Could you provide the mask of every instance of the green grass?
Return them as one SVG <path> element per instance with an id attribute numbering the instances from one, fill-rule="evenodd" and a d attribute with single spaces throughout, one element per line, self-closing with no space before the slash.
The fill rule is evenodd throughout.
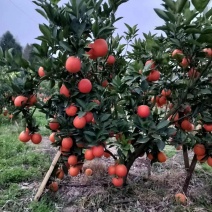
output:
<path id="1" fill-rule="evenodd" d="M 34 181 L 38 182 L 37 185 L 41 182 L 44 176 L 50 165 L 50 160 L 48 156 L 41 152 L 37 151 L 38 146 L 31 144 L 29 142 L 25 144 L 19 141 L 18 138 L 19 133 L 24 129 L 21 121 L 17 120 L 13 122 L 9 121 L 8 119 L 1 115 L 0 116 L 0 211 L 3 206 L 5 210 L 9 209 L 9 211 L 23 211 L 23 207 L 29 207 L 33 208 L 32 211 L 53 211 L 47 208 L 48 204 L 43 204 L 44 210 L 35 205 L 31 205 L 31 200 L 35 194 L 32 194 L 32 185 Z M 38 118 L 40 123 L 44 123 L 44 118 L 41 114 L 37 113 Z M 25 183 L 27 183 L 27 186 L 21 186 Z M 39 209 L 34 210 L 34 207 Z"/>
<path id="2" fill-rule="evenodd" d="M 175 147 L 173 146 L 167 145 L 164 150 L 165 153 L 168 158 L 172 158 L 176 153 L 177 151 Z"/>
<path id="3" fill-rule="evenodd" d="M 39 126 L 40 133 L 44 136 L 44 135 L 49 136 L 50 132 L 45 126 L 47 125 L 47 120 L 45 114 L 42 113 L 36 110 L 34 116 L 35 114 L 36 122 Z"/>

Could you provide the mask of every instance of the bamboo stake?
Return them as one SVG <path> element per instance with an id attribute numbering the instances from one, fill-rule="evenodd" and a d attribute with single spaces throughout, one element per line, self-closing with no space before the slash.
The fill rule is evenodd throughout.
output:
<path id="1" fill-rule="evenodd" d="M 55 165 L 56 165 L 59 158 L 60 158 L 61 153 L 60 149 L 56 154 L 52 162 L 50 167 L 43 180 L 34 198 L 34 201 L 38 201 L 40 198 L 42 194 L 49 179 L 54 169 Z"/>

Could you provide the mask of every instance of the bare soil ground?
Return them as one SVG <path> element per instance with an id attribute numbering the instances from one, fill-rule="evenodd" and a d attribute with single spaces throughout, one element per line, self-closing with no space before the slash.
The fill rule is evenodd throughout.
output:
<path id="1" fill-rule="evenodd" d="M 181 151 L 176 151 L 176 153 L 173 157 L 168 159 L 166 163 L 157 163 L 152 166 L 151 175 L 148 179 L 147 172 L 147 167 L 149 163 L 145 156 L 137 159 L 130 171 L 128 178 L 128 185 L 123 188 L 114 188 L 111 183 L 111 178 L 107 173 L 107 167 L 114 162 L 112 158 L 107 159 L 103 158 L 84 163 L 83 170 L 90 167 L 93 171 L 93 175 L 89 177 L 86 176 L 82 173 L 76 177 L 65 176 L 65 177 L 60 183 L 60 187 L 58 193 L 51 193 L 47 188 L 43 194 L 42 198 L 48 197 L 49 201 L 53 202 L 55 207 L 55 211 L 62 212 L 119 212 L 123 211 L 130 212 L 175 212 L 185 211 L 200 212 L 212 212 L 212 176 L 211 172 L 205 172 L 202 168 L 200 164 L 198 164 L 189 187 L 187 198 L 187 205 L 180 205 L 175 202 L 174 197 L 175 193 L 182 192 L 182 187 L 185 179 L 186 173 L 184 169 L 183 159 Z M 55 148 L 50 148 L 49 142 L 46 138 L 36 151 L 48 153 L 53 158 L 56 152 Z M 31 201 L 40 185 L 41 182 L 34 182 L 21 185 L 27 187 L 31 190 L 31 197 L 27 201 Z"/>

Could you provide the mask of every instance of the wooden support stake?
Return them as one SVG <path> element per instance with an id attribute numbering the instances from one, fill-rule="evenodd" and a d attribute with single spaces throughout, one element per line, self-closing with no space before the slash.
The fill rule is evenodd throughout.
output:
<path id="1" fill-rule="evenodd" d="M 60 149 L 56 154 L 52 162 L 50 167 L 43 180 L 34 198 L 34 201 L 38 201 L 40 198 L 42 194 L 49 179 L 54 169 L 55 165 L 56 165 L 59 158 L 60 158 L 61 153 Z"/>

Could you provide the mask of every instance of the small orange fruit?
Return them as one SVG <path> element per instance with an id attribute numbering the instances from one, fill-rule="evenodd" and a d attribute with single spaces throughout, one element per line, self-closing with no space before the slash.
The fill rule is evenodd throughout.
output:
<path id="1" fill-rule="evenodd" d="M 87 176 L 91 176 L 93 173 L 92 169 L 88 168 L 85 170 L 85 175 Z"/>
<path id="2" fill-rule="evenodd" d="M 116 166 L 115 169 L 115 174 L 119 177 L 125 177 L 126 176 L 128 171 L 126 166 L 124 164 L 120 164 Z"/>
<path id="3" fill-rule="evenodd" d="M 177 193 L 176 195 L 175 193 L 175 198 L 176 202 L 180 203 L 184 205 L 185 205 L 187 200 L 185 195 L 181 193 Z"/>
<path id="4" fill-rule="evenodd" d="M 93 54 L 97 57 L 102 57 L 106 56 L 106 55 L 108 52 L 108 45 L 106 41 L 107 40 L 101 39 L 96 39 L 94 42 L 93 47 L 92 45 L 93 50 Z"/>
<path id="5" fill-rule="evenodd" d="M 102 83 L 102 87 L 107 87 L 108 85 L 108 81 L 106 80 L 105 79 Z"/>
<path id="6" fill-rule="evenodd" d="M 54 132 L 50 134 L 52 135 L 49 136 L 49 140 L 52 142 L 55 142 L 55 134 L 57 133 Z"/>
<path id="7" fill-rule="evenodd" d="M 166 155 L 162 152 L 158 152 L 157 158 L 159 162 L 165 162 L 167 159 Z"/>
<path id="8" fill-rule="evenodd" d="M 73 155 L 70 155 L 68 158 L 68 164 L 72 166 L 75 166 L 77 164 L 78 160 L 77 156 Z"/>
<path id="9" fill-rule="evenodd" d="M 85 159 L 88 160 L 93 160 L 95 156 L 94 157 L 92 149 L 86 149 L 84 155 Z"/>
<path id="10" fill-rule="evenodd" d="M 60 89 L 60 94 L 63 95 L 68 98 L 69 96 L 70 98 L 70 92 L 67 87 L 63 84 Z"/>
<path id="11" fill-rule="evenodd" d="M 80 169 L 76 166 L 71 166 L 69 170 L 69 172 L 70 176 L 74 176 L 73 177 L 78 175 L 80 171 Z"/>
<path id="12" fill-rule="evenodd" d="M 210 132 L 212 131 L 212 124 L 204 124 L 203 127 L 205 130 L 205 131 Z"/>
<path id="13" fill-rule="evenodd" d="M 65 174 L 64 173 L 63 169 L 61 168 L 59 168 L 56 173 L 56 176 L 57 178 L 62 180 L 63 179 Z"/>
<path id="14" fill-rule="evenodd" d="M 65 137 L 67 138 L 63 138 L 62 141 L 61 146 L 66 149 L 70 149 L 73 145 L 73 139 L 70 137 Z"/>
<path id="15" fill-rule="evenodd" d="M 87 122 L 86 121 L 85 117 L 82 117 L 76 116 L 73 121 L 73 124 L 75 128 L 80 129 L 84 128 Z"/>
<path id="16" fill-rule="evenodd" d="M 59 187 L 57 182 L 53 182 L 49 185 L 49 189 L 54 192 L 57 192 L 59 188 Z"/>
<path id="17" fill-rule="evenodd" d="M 104 152 L 104 147 L 101 145 L 97 145 L 99 146 L 95 146 L 92 148 L 92 152 L 94 156 L 95 157 L 99 157 L 99 158 L 103 156 Z"/>
<path id="18" fill-rule="evenodd" d="M 81 67 L 81 62 L 79 58 L 72 56 L 70 56 L 66 61 L 66 62 L 65 66 L 67 71 L 71 73 L 76 73 L 80 71 Z"/>
<path id="19" fill-rule="evenodd" d="M 68 106 L 65 110 L 66 114 L 69 116 L 75 116 L 78 110 L 78 108 L 76 106 L 72 105 Z"/>
<path id="20" fill-rule="evenodd" d="M 210 155 L 207 160 L 207 164 L 212 167 L 212 157 Z"/>
<path id="21" fill-rule="evenodd" d="M 87 123 L 93 122 L 92 121 L 94 117 L 93 118 L 93 113 L 91 112 L 87 112 L 84 117 L 85 117 Z"/>
<path id="22" fill-rule="evenodd" d="M 152 153 L 148 153 L 147 156 L 147 157 L 149 160 L 153 160 L 154 157 Z"/>
<path id="23" fill-rule="evenodd" d="M 28 142 L 31 138 L 30 134 L 28 134 L 30 133 L 26 131 L 22 131 L 19 135 L 19 140 L 23 142 Z"/>
<path id="24" fill-rule="evenodd" d="M 178 54 L 183 54 L 183 52 L 181 50 L 177 49 L 176 49 L 172 52 L 172 57 L 175 58 L 176 58 Z"/>
<path id="25" fill-rule="evenodd" d="M 50 129 L 55 131 L 58 130 L 59 126 L 59 124 L 57 120 L 56 119 L 52 119 L 49 123 L 49 127 Z"/>
<path id="26" fill-rule="evenodd" d="M 116 187 L 121 187 L 123 184 L 124 183 L 123 178 L 112 178 L 112 184 Z"/>
<path id="27" fill-rule="evenodd" d="M 115 175 L 116 171 L 116 165 L 110 165 L 108 168 L 108 174 L 111 175 Z"/>
<path id="28" fill-rule="evenodd" d="M 88 79 L 81 79 L 79 83 L 78 84 L 78 88 L 81 93 L 85 93 L 86 95 L 86 93 L 90 93 L 90 92 L 92 89 L 92 84 L 90 80 Z"/>
<path id="29" fill-rule="evenodd" d="M 142 118 L 147 118 L 150 114 L 150 108 L 146 105 L 140 105 L 139 107 L 138 105 L 137 112 L 138 116 L 140 116 Z"/>
<path id="30" fill-rule="evenodd" d="M 147 60 L 145 64 L 146 67 L 147 65 L 151 64 L 150 69 L 155 69 L 156 65 L 155 67 L 155 62 L 152 60 Z"/>
<path id="31" fill-rule="evenodd" d="M 26 105 L 28 98 L 24 96 L 20 95 L 21 96 L 17 96 L 14 101 L 14 105 L 17 107 L 21 107 Z"/>
<path id="32" fill-rule="evenodd" d="M 206 151 L 205 146 L 202 144 L 195 144 L 194 148 L 193 149 L 194 153 L 198 156 L 202 156 L 205 155 Z"/>
<path id="33" fill-rule="evenodd" d="M 181 128 L 186 131 L 188 131 L 188 132 L 193 130 L 192 124 L 187 120 L 183 120 L 181 124 Z"/>
<path id="34" fill-rule="evenodd" d="M 31 141 L 35 144 L 39 144 L 42 140 L 42 136 L 38 133 L 35 133 L 31 135 Z"/>
<path id="35" fill-rule="evenodd" d="M 38 75 L 41 77 L 45 76 L 44 68 L 43 67 L 39 67 L 38 71 Z"/>
<path id="36" fill-rule="evenodd" d="M 107 64 L 112 65 L 114 64 L 116 60 L 114 56 L 113 55 L 109 55 L 108 59 L 107 60 Z"/>

